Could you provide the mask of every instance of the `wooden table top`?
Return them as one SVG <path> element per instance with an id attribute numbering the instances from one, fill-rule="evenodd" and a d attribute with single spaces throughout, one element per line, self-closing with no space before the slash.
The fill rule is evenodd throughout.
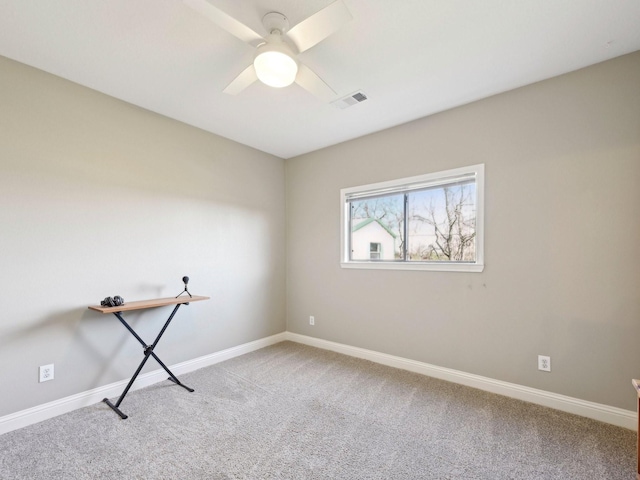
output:
<path id="1" fill-rule="evenodd" d="M 88 308 L 105 314 L 110 313 L 128 311 L 145 309 L 165 306 L 170 305 L 174 305 L 206 300 L 210 299 L 210 297 L 202 296 L 193 296 L 183 295 L 176 298 L 174 297 L 162 298 L 147 300 L 127 302 L 122 305 L 113 307 L 104 307 L 100 305 L 93 305 L 88 307 Z"/>

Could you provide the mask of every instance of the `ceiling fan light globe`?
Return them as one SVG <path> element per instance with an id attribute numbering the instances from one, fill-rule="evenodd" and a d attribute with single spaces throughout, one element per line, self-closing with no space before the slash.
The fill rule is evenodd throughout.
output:
<path id="1" fill-rule="evenodd" d="M 295 81 L 298 70 L 298 66 L 296 60 L 288 53 L 285 44 L 265 44 L 258 49 L 254 62 L 254 66 L 256 74 L 259 80 L 269 86 L 277 88 L 285 87 L 290 85 Z"/>

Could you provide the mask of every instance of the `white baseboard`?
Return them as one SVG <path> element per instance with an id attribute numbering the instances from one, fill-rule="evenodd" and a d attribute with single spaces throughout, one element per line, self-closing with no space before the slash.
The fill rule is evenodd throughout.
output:
<path id="1" fill-rule="evenodd" d="M 401 369 L 495 393 L 574 414 L 604 422 L 632 430 L 637 430 L 637 418 L 635 412 L 537 389 L 497 380 L 477 375 L 373 351 L 298 334 L 285 332 L 285 339 L 295 342 L 371 361 L 377 363 Z"/>
<path id="2" fill-rule="evenodd" d="M 177 375 L 184 374 L 287 340 L 336 352 L 396 368 L 410 371 L 522 400 L 601 421 L 632 430 L 637 430 L 637 421 L 635 412 L 493 379 L 356 347 L 288 332 L 278 334 L 180 363 L 169 367 Z M 110 398 L 119 396 L 130 379 L 117 382 L 14 413 L 0 418 L 0 435 L 71 411 L 100 402 L 104 398 Z M 162 368 L 139 376 L 130 391 L 133 391 L 166 380 L 166 374 Z"/>
<path id="3" fill-rule="evenodd" d="M 0 435 L 68 412 L 100 402 L 105 398 L 119 397 L 129 381 L 128 378 L 123 380 L 24 410 L 13 413 L 0 418 Z M 202 368 L 281 342 L 286 339 L 285 332 L 244 344 L 170 366 L 169 369 L 177 376 Z M 130 391 L 134 391 L 167 379 L 167 374 L 162 368 L 138 376 Z"/>

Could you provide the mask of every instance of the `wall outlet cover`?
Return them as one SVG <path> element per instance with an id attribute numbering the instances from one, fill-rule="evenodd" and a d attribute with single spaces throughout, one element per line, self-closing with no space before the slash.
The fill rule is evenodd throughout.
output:
<path id="1" fill-rule="evenodd" d="M 538 355 L 538 369 L 541 371 L 545 371 L 550 372 L 551 370 L 551 360 L 549 356 Z"/>
<path id="2" fill-rule="evenodd" d="M 39 369 L 39 382 L 41 383 L 47 381 L 53 380 L 54 378 L 54 364 L 50 364 L 48 365 L 40 366 Z"/>

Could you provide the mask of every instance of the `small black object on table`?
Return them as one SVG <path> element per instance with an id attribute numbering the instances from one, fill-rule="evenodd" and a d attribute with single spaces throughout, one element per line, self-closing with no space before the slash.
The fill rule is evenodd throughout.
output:
<path id="1" fill-rule="evenodd" d="M 189 292 L 187 286 L 189 281 L 189 277 L 188 276 L 184 276 L 182 279 L 185 286 L 184 287 L 184 291 L 182 292 L 178 295 L 175 297 L 177 298 L 186 293 L 190 296 L 188 297 L 192 297 L 192 296 Z"/>

